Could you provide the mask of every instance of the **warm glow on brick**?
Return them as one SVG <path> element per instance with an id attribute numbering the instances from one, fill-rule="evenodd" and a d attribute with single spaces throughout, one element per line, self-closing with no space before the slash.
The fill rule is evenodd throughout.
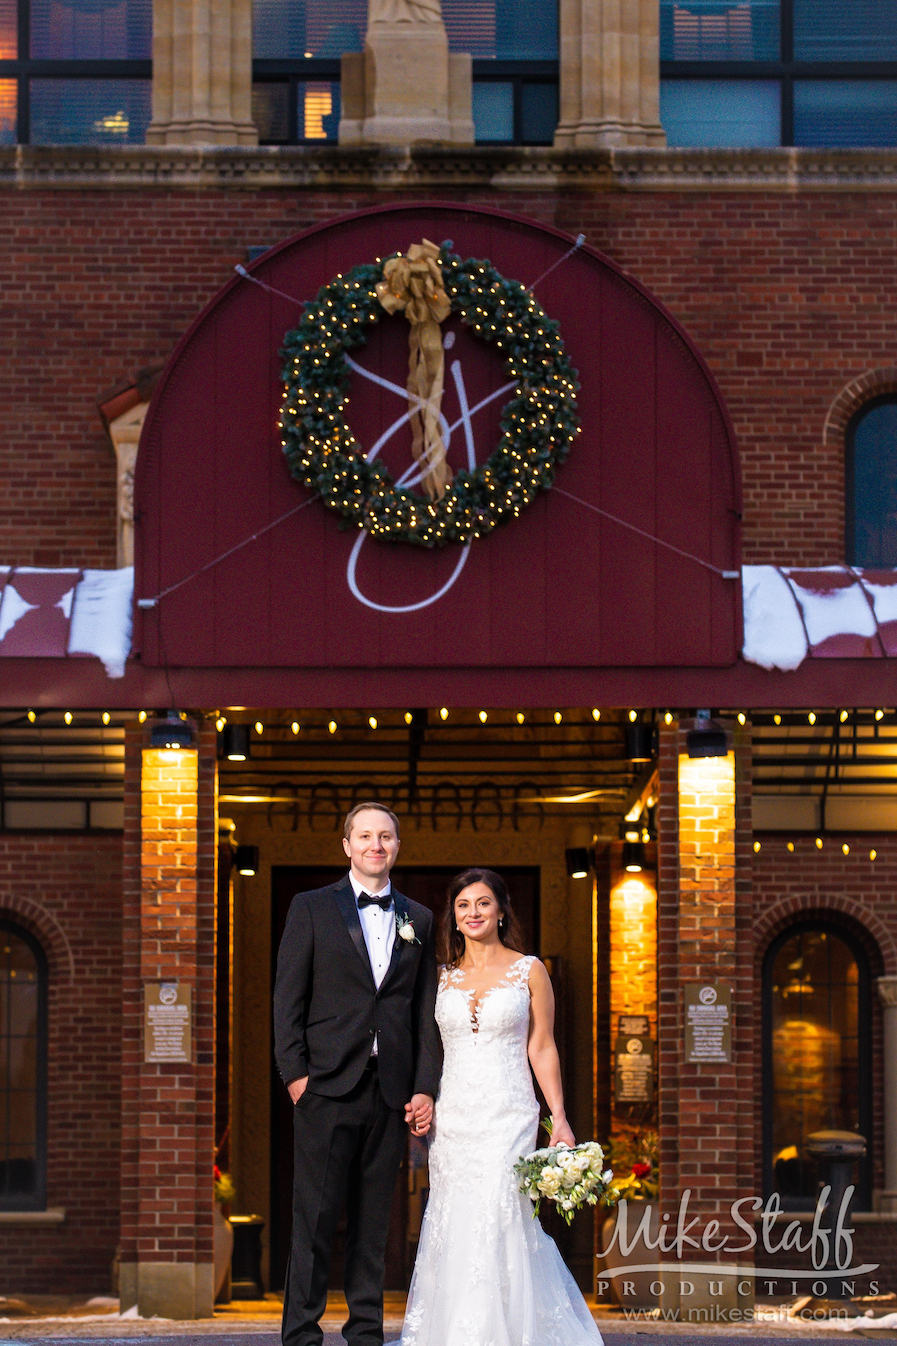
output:
<path id="1" fill-rule="evenodd" d="M 648 1014 L 653 1035 L 656 1031 L 657 931 L 657 899 L 652 872 L 646 871 L 639 875 L 622 874 L 612 887 L 610 894 L 610 1003 L 613 1039 L 620 1014 Z"/>
<path id="2" fill-rule="evenodd" d="M 142 907 L 143 952 L 151 951 L 153 967 L 145 969 L 147 975 L 176 977 L 181 971 L 178 944 L 195 940 L 197 884 L 197 810 L 198 754 L 192 750 L 144 749 L 142 757 L 141 790 L 141 876 L 144 893 L 151 892 L 155 897 Z"/>

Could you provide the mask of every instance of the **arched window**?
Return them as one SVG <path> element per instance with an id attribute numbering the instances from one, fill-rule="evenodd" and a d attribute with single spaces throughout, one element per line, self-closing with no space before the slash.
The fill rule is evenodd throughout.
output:
<path id="1" fill-rule="evenodd" d="M 848 427 L 846 441 L 846 548 L 848 564 L 863 567 L 897 567 L 897 397 L 886 396 L 865 404 L 853 418 Z"/>
<path id="2" fill-rule="evenodd" d="M 859 1168 L 856 1208 L 869 1206 L 871 1191 L 870 977 L 867 958 L 861 945 L 843 928 L 823 920 L 810 920 L 791 926 L 772 943 L 763 964 L 764 1043 L 764 1168 L 766 1193 L 778 1192 L 785 1210 L 814 1209 L 819 1171 L 804 1149 L 807 1136 L 817 1130 L 832 1129 L 860 1132 L 868 1139 L 867 1156 Z"/>
<path id="3" fill-rule="evenodd" d="M 27 1210 L 44 1208 L 46 1200 L 46 959 L 34 937 L 4 918 L 0 918 L 0 1210 Z"/>

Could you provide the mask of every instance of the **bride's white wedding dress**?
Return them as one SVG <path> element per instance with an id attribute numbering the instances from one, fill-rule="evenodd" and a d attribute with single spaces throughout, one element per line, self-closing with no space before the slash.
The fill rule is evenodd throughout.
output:
<path id="1" fill-rule="evenodd" d="M 444 1064 L 429 1152 L 430 1189 L 400 1346 L 593 1346 L 602 1340 L 587 1305 L 552 1240 L 532 1216 L 532 1201 L 520 1192 L 513 1164 L 536 1147 L 539 1114 L 527 1054 L 530 1019 L 529 973 L 534 958 L 519 958 L 475 1006 L 473 991 L 465 989 L 461 972 L 442 969 L 436 1005 L 436 1018 L 444 1045 Z"/>

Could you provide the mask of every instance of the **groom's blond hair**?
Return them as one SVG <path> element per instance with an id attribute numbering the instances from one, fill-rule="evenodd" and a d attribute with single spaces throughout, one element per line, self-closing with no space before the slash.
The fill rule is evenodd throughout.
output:
<path id="1" fill-rule="evenodd" d="M 359 813 L 366 810 L 376 810 L 384 813 L 390 818 L 395 828 L 397 838 L 400 830 L 398 816 L 388 807 L 377 801 L 370 801 L 357 804 L 347 814 L 344 822 L 343 837 L 348 840 L 350 836 L 354 820 Z"/>

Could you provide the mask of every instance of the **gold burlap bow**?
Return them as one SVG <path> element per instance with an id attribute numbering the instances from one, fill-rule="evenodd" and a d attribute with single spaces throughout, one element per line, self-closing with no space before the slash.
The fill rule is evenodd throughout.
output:
<path id="1" fill-rule="evenodd" d="M 421 469 L 421 484 L 428 497 L 434 501 L 441 499 L 452 480 L 451 468 L 446 461 L 440 418 L 444 381 L 444 356 L 440 324 L 450 313 L 450 302 L 444 287 L 437 246 L 424 238 L 423 243 L 411 245 L 405 256 L 389 259 L 384 266 L 384 280 L 376 286 L 379 302 L 390 315 L 403 309 L 410 324 L 408 392 L 413 454 Z"/>

